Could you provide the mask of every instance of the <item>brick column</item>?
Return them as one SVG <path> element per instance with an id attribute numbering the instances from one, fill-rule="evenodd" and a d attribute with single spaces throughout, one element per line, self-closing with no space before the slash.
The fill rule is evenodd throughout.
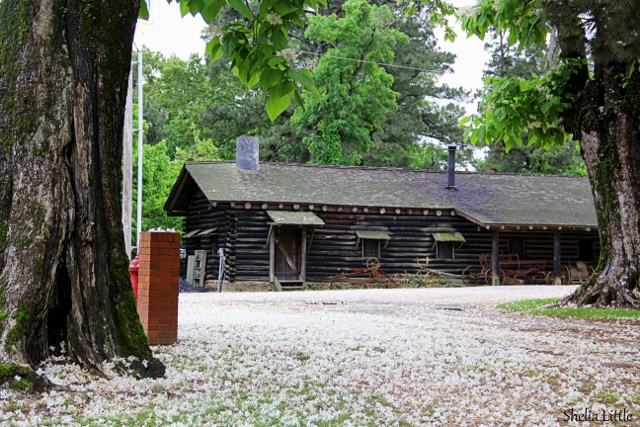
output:
<path id="1" fill-rule="evenodd" d="M 139 278 L 137 308 L 142 324 L 150 345 L 168 345 L 177 342 L 178 320 L 178 306 L 180 257 L 180 234 L 173 232 L 142 232 L 140 237 L 139 262 Z"/>

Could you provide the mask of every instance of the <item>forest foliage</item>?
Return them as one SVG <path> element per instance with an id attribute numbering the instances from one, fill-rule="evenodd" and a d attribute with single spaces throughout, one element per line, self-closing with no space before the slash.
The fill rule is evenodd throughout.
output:
<path id="1" fill-rule="evenodd" d="M 479 158 L 469 145 L 463 144 L 463 130 L 459 125 L 465 114 L 464 104 L 473 98 L 463 90 L 440 83 L 441 76 L 451 71 L 455 56 L 440 49 L 433 29 L 444 11 L 438 3 L 416 4 L 414 14 L 406 14 L 407 6 L 385 1 L 329 0 L 326 5 L 315 3 L 316 13 L 306 22 L 279 20 L 265 2 L 248 2 L 245 7 L 232 3 L 217 10 L 203 37 L 208 41 L 207 57 L 195 55 L 186 61 L 144 49 L 145 156 L 148 149 L 152 162 L 145 161 L 144 229 L 169 225 L 179 229 L 179 222 L 166 216 L 159 201 L 167 196 L 184 160 L 230 160 L 235 158 L 235 139 L 243 135 L 259 136 L 261 160 L 349 165 L 445 169 L 447 161 L 446 143 L 458 143 L 458 167 L 483 171 L 531 173 L 585 174 L 584 165 L 575 144 L 563 140 L 560 148 L 551 151 L 532 145 L 514 146 L 510 137 L 492 141 L 499 135 L 474 133 L 468 135 L 473 142 L 486 148 L 486 159 Z M 523 79 L 546 72 L 545 51 L 530 45 L 519 51 L 507 42 L 508 32 L 494 28 L 486 30 L 492 37 L 486 48 L 492 55 L 484 76 L 500 85 L 503 79 Z M 260 79 L 253 83 L 230 50 L 242 37 L 254 44 L 275 43 L 277 59 L 259 69 Z M 274 91 L 283 92 L 290 76 L 297 82 L 287 96 L 293 102 L 274 101 Z M 521 128 L 521 137 L 533 143 L 539 136 L 530 125 Z M 282 104 L 276 116 L 268 111 L 274 102 Z M 280 33 L 287 36 L 287 46 L 273 40 L 280 40 Z M 192 11 L 181 1 L 183 13 Z M 277 14 L 288 17 L 287 11 L 279 10 Z M 287 27 L 275 35 L 275 27 Z M 155 179 L 164 173 L 166 180 Z"/>

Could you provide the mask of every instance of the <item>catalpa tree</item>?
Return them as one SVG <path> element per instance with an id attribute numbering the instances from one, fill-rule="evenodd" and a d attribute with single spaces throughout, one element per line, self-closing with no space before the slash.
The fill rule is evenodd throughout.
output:
<path id="1" fill-rule="evenodd" d="M 35 380 L 34 367 L 64 345 L 70 359 L 100 373 L 105 360 L 130 356 L 149 361 L 148 375 L 162 375 L 163 367 L 153 357 L 137 314 L 129 279 L 121 221 L 120 190 L 124 107 L 131 61 L 131 48 L 137 17 L 148 15 L 145 4 L 138 0 L 0 0 L 0 197 L 0 382 L 14 382 L 15 375 Z M 307 13 L 315 6 L 315 0 L 265 0 L 256 12 L 240 0 L 196 0 L 180 2 L 183 12 L 199 13 L 210 23 L 224 5 L 229 4 L 253 22 L 250 28 L 232 22 L 223 37 L 214 37 L 206 49 L 214 60 L 224 51 L 232 60 L 234 73 L 247 85 L 258 84 L 268 93 L 267 110 L 272 118 L 285 109 L 299 82 L 312 89 L 312 78 L 290 67 L 279 52 L 287 47 L 287 29 L 290 24 L 304 25 Z"/>
<path id="2" fill-rule="evenodd" d="M 472 142 L 505 140 L 507 148 L 520 143 L 523 129 L 528 131 L 528 143 L 551 149 L 564 143 L 568 137 L 579 141 L 593 191 L 601 243 L 601 255 L 595 274 L 563 303 L 592 304 L 599 306 L 639 307 L 640 228 L 640 46 L 637 18 L 640 14 L 640 2 L 631 0 L 483 0 L 475 7 L 466 9 L 460 14 L 463 29 L 482 38 L 493 27 L 508 31 L 510 44 L 522 47 L 545 43 L 548 37 L 557 51 L 557 61 L 547 74 L 526 79 L 514 78 L 498 78 L 487 80 L 489 90 L 484 94 L 479 115 L 466 119 L 466 135 Z"/>

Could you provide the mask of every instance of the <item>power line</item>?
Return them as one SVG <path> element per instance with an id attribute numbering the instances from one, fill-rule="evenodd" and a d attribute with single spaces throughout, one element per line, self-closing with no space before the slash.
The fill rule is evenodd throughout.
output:
<path id="1" fill-rule="evenodd" d="M 370 61 L 361 59 L 357 59 L 345 57 L 336 56 L 324 54 L 320 54 L 308 51 L 302 50 L 297 50 L 297 52 L 309 54 L 319 57 L 323 57 L 335 59 L 340 59 L 349 61 L 366 63 L 378 65 L 383 66 L 393 67 L 407 69 L 419 71 L 432 72 L 437 72 L 444 71 L 441 69 L 428 69 L 401 65 Z"/>

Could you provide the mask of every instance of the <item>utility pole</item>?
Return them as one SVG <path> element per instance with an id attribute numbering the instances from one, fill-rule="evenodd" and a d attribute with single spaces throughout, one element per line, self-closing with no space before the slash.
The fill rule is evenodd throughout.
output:
<path id="1" fill-rule="evenodd" d="M 123 153 L 124 158 L 123 165 L 123 181 L 122 204 L 122 220 L 125 245 L 127 255 L 131 260 L 132 248 L 132 229 L 131 225 L 132 215 L 132 177 L 133 173 L 132 168 L 133 122 L 132 100 L 133 94 L 133 73 L 131 69 L 129 76 L 125 113 L 124 135 L 123 142 L 124 146 Z"/>
<path id="2" fill-rule="evenodd" d="M 136 247 L 139 248 L 140 236 L 142 229 L 142 213 L 143 171 L 142 167 L 143 163 L 143 99 L 142 76 L 143 74 L 142 51 L 138 49 L 138 130 L 138 169 L 137 192 L 137 230 Z"/>

